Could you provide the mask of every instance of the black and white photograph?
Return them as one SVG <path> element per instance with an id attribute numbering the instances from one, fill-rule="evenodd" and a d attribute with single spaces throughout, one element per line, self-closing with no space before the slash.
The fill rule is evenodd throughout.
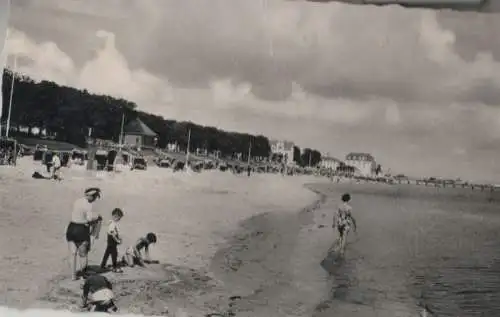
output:
<path id="1" fill-rule="evenodd" d="M 143 316 L 196 317 L 500 317 L 500 0 L 0 0 L 0 161 L 0 315 L 12 317 Z"/>

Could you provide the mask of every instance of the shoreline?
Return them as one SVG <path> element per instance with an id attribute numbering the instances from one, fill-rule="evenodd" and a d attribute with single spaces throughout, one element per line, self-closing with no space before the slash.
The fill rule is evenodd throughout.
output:
<path id="1" fill-rule="evenodd" d="M 294 257 L 303 252 L 301 248 L 302 241 L 301 232 L 315 225 L 315 213 L 327 199 L 326 195 L 322 194 L 311 188 L 309 183 L 305 183 L 301 187 L 316 194 L 314 200 L 294 213 L 290 214 L 263 213 L 244 220 L 240 225 L 241 230 L 228 240 L 226 247 L 220 249 L 214 256 L 211 266 L 211 270 L 215 275 L 220 277 L 228 288 L 234 290 L 235 294 L 242 297 L 238 304 L 238 316 L 248 313 L 254 316 L 304 316 L 309 315 L 314 311 L 315 301 L 304 303 L 304 297 L 297 296 L 301 291 L 301 282 L 297 274 L 301 275 L 305 272 L 297 272 L 297 268 L 289 264 L 295 262 Z M 321 270 L 318 259 L 317 267 Z M 295 291 L 290 291 L 291 287 Z"/>

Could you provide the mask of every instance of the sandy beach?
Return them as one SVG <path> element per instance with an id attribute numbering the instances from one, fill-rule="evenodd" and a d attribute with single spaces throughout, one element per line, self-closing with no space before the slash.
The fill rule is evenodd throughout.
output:
<path id="1" fill-rule="evenodd" d="M 30 179 L 34 162 L 24 158 L 16 168 L 8 167 L 1 170 L 2 226 L 2 266 L 8 268 L 1 273 L 2 304 L 19 308 L 35 307 L 77 311 L 81 282 L 71 282 L 64 233 L 72 203 L 86 186 L 100 186 L 104 194 L 95 209 L 108 221 L 112 208 L 119 207 L 126 211 L 121 226 L 125 239 L 123 248 L 150 230 L 158 234 L 159 240 L 151 255 L 161 263 L 142 268 L 127 268 L 123 274 L 105 273 L 114 284 L 122 313 L 170 316 L 196 316 L 224 310 L 231 295 L 242 296 L 237 306 L 237 316 L 361 316 L 416 316 L 422 302 L 430 304 L 443 316 L 481 316 L 498 312 L 497 268 L 494 263 L 499 256 L 498 231 L 500 220 L 496 206 L 500 197 L 497 192 L 482 192 L 459 188 L 439 188 L 405 185 L 334 183 L 314 177 L 285 177 L 277 175 L 256 174 L 249 178 L 222 172 L 174 173 L 169 169 L 151 168 L 146 171 L 126 171 L 116 174 L 98 174 L 77 168 L 64 169 L 62 182 Z M 334 237 L 331 227 L 332 213 L 344 191 L 353 194 L 352 204 L 360 230 L 349 237 L 345 260 L 328 263 L 326 253 Z M 95 244 L 90 256 L 91 266 L 99 263 L 105 247 L 104 239 Z"/>
<path id="2" fill-rule="evenodd" d="M 120 225 L 124 236 L 123 248 L 150 231 L 157 233 L 159 240 L 151 255 L 162 263 L 145 269 L 127 268 L 123 274 L 108 274 L 118 290 L 118 303 L 123 312 L 151 314 L 162 314 L 182 309 L 194 313 L 214 311 L 227 304 L 227 297 L 231 295 L 247 295 L 260 289 L 269 289 L 266 278 L 254 281 L 252 286 L 237 279 L 251 280 L 256 276 L 251 269 L 245 273 L 231 258 L 231 254 L 224 254 L 233 236 L 239 235 L 245 245 L 245 232 L 266 231 L 277 231 L 272 227 L 282 221 L 282 227 L 293 223 L 297 227 L 284 230 L 294 236 L 301 222 L 300 209 L 317 201 L 317 195 L 301 186 L 308 180 L 304 177 L 289 178 L 273 175 L 236 176 L 229 173 L 209 172 L 198 174 L 174 173 L 169 169 L 151 168 L 146 171 L 131 171 L 110 175 L 92 173 L 76 168 L 63 170 L 64 181 L 58 182 L 30 179 L 35 166 L 30 157 L 20 160 L 17 167 L 4 167 L 0 174 L 3 184 L 0 196 L 2 203 L 2 236 L 1 247 L 3 251 L 1 280 L 2 304 L 18 308 L 43 307 L 74 310 L 80 293 L 80 283 L 70 281 L 68 254 L 64 234 L 73 201 L 79 197 L 86 186 L 99 186 L 104 192 L 103 198 L 94 208 L 108 221 L 113 207 L 121 207 L 126 214 Z M 98 265 L 105 247 L 105 240 L 98 240 L 90 254 L 90 264 Z M 292 247 L 294 243 L 288 243 L 289 237 L 277 236 L 264 238 L 264 245 L 269 246 L 271 240 L 282 249 L 282 242 Z M 259 254 L 250 256 L 248 260 L 265 257 L 270 250 L 260 249 Z M 285 251 L 272 254 L 279 258 Z M 238 279 L 231 276 L 239 270 Z M 284 262 L 276 262 L 276 268 Z M 237 287 L 244 284 L 246 288 Z"/>

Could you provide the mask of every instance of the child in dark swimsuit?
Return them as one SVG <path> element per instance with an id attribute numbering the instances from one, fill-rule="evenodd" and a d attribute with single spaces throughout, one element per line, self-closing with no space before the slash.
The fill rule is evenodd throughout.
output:
<path id="1" fill-rule="evenodd" d="M 149 233 L 144 237 L 138 239 L 135 245 L 128 248 L 123 258 L 123 262 L 127 265 L 132 267 L 137 264 L 138 265 L 143 266 L 147 263 L 151 263 L 155 262 L 151 260 L 149 252 L 149 246 L 157 242 L 157 236 L 153 233 Z M 141 251 L 144 250 L 145 258 L 142 256 Z"/>
<path id="2" fill-rule="evenodd" d="M 332 246 L 329 250 L 333 250 L 334 247 L 338 245 L 340 253 L 344 255 L 347 236 L 352 226 L 356 232 L 357 228 L 356 222 L 352 214 L 352 208 L 349 204 L 351 198 L 350 194 L 346 194 L 342 195 L 342 204 L 338 206 L 337 212 L 335 213 L 332 228 L 336 228 L 338 232 L 338 238 L 336 242 Z"/>

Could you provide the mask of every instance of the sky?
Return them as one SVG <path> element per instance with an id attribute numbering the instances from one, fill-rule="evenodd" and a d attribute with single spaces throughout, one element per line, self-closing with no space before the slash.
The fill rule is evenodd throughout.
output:
<path id="1" fill-rule="evenodd" d="M 7 50 L 4 50 L 6 35 L 7 37 L 7 32 L 9 12 L 9 2 L 5 0 L 0 0 L 0 65 L 6 65 Z M 0 113 L 2 113 L 3 97 L 0 92 Z"/>
<path id="2" fill-rule="evenodd" d="M 385 169 L 414 176 L 460 177 L 471 180 L 500 182 L 500 164 L 496 163 L 500 150 L 500 59 L 499 14 L 485 14 L 349 5 L 345 4 L 279 0 L 188 0 L 15 0 L 12 5 L 6 49 L 10 55 L 7 64 L 12 65 L 12 53 L 18 56 L 18 70 L 37 80 L 47 79 L 62 84 L 128 99 L 137 103 L 139 109 L 172 119 L 185 120 L 235 131 L 263 134 L 271 138 L 291 140 L 301 147 L 312 147 L 341 159 L 350 152 L 370 152 Z"/>

